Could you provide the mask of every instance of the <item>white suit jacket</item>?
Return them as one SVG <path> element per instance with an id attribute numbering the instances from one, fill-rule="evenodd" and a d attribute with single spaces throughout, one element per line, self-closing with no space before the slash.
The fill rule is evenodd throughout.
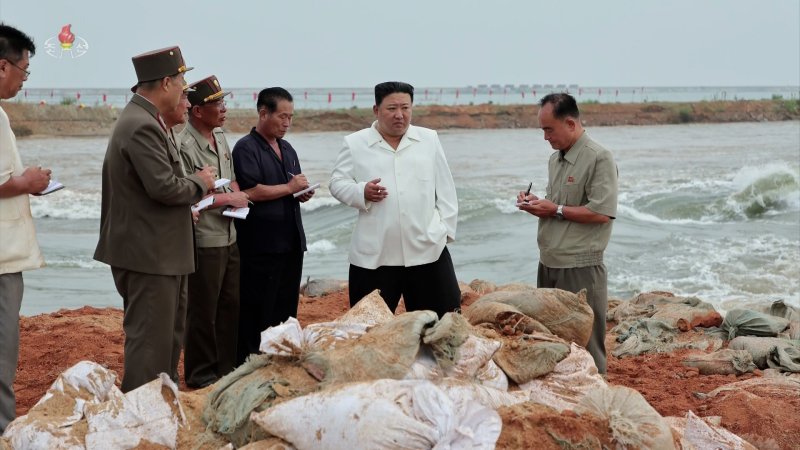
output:
<path id="1" fill-rule="evenodd" d="M 377 121 L 371 127 L 346 136 L 334 168 L 329 186 L 331 194 L 342 203 L 358 209 L 359 215 L 352 237 L 349 255 L 350 264 L 371 270 L 381 266 L 415 266 L 437 261 L 447 242 L 455 239 L 458 210 L 457 196 L 452 176 L 436 131 L 411 125 L 395 151 L 376 130 Z M 387 189 L 388 196 L 381 202 L 367 202 L 364 197 L 365 183 L 380 177 L 380 184 Z"/>

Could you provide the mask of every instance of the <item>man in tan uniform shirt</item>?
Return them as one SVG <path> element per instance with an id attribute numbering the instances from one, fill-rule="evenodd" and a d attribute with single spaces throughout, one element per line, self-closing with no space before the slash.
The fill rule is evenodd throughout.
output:
<path id="1" fill-rule="evenodd" d="M 540 253 L 537 286 L 544 288 L 557 288 L 573 292 L 587 289 L 587 300 L 594 313 L 593 329 L 587 348 L 592 355 L 600 374 L 606 374 L 605 330 L 607 303 L 607 275 L 602 256 L 608 244 L 617 207 L 617 168 L 611 153 L 589 137 L 581 125 L 577 103 L 570 94 L 549 94 L 540 100 L 539 122 L 545 138 L 556 152 L 550 157 L 548 169 L 548 185 L 545 199 L 521 192 L 518 197 L 519 208 L 539 218 L 538 240 Z"/>
<path id="2" fill-rule="evenodd" d="M 230 92 L 224 92 L 215 76 L 211 76 L 190 85 L 195 90 L 187 95 L 191 106 L 187 125 L 180 135 L 180 151 L 185 170 L 208 166 L 214 167 L 220 177 L 231 180 L 230 184 L 214 190 L 212 205 L 201 212 L 195 230 L 198 266 L 197 271 L 188 277 L 188 308 L 184 347 L 184 374 L 187 386 L 195 388 L 206 387 L 233 370 L 235 365 L 239 314 L 240 257 L 236 241 L 236 232 L 232 218 L 223 215 L 223 211 L 229 207 L 248 207 L 248 194 L 239 191 L 235 178 L 230 149 L 221 126 L 225 123 L 226 108 L 224 98 Z"/>

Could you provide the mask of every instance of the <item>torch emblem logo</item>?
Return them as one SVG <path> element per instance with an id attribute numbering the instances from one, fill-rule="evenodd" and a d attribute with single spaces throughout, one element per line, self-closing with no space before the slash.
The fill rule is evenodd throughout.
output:
<path id="1" fill-rule="evenodd" d="M 67 24 L 62 27 L 60 32 L 56 35 L 46 40 L 44 44 L 45 52 L 52 57 L 60 59 L 66 56 L 70 58 L 78 58 L 86 54 L 89 48 L 88 42 L 84 39 L 74 34 L 71 30 L 71 24 Z"/>

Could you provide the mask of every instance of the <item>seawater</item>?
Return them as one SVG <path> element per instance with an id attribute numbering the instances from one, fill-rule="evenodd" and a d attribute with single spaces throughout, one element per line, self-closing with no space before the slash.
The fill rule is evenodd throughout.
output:
<path id="1" fill-rule="evenodd" d="M 677 125 L 593 128 L 587 132 L 614 153 L 620 174 L 619 208 L 606 258 L 610 295 L 627 299 L 642 291 L 665 290 L 710 301 L 723 311 L 741 305 L 782 299 L 800 307 L 800 122 Z M 537 129 L 441 131 L 440 135 L 457 186 L 460 210 L 456 242 L 449 245 L 459 279 L 468 282 L 477 277 L 498 283 L 521 282 L 535 284 L 538 253 L 536 239 L 537 219 L 514 208 L 515 195 L 532 181 L 534 194 L 544 195 L 547 160 L 552 151 Z M 25 293 L 21 314 L 28 315 L 85 305 L 121 307 L 108 267 L 91 259 L 98 237 L 100 206 L 100 172 L 108 138 L 33 138 L 17 140 L 24 163 L 52 167 L 55 177 L 67 186 L 64 190 L 31 200 L 40 242 L 48 267 L 25 273 Z M 357 212 L 336 202 L 327 190 L 330 173 L 346 132 L 288 134 L 287 138 L 298 151 L 304 172 L 311 181 L 323 183 L 315 198 L 301 206 L 308 242 L 303 277 L 347 279 L 347 251 Z M 228 134 L 232 146 L 242 135 Z"/>

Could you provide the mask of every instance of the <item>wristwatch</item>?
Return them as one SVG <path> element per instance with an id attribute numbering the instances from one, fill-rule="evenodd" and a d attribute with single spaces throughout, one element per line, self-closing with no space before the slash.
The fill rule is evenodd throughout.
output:
<path id="1" fill-rule="evenodd" d="M 556 214 L 555 214 L 557 219 L 562 220 L 564 219 L 564 215 L 563 211 L 564 205 L 558 205 L 556 212 Z"/>

